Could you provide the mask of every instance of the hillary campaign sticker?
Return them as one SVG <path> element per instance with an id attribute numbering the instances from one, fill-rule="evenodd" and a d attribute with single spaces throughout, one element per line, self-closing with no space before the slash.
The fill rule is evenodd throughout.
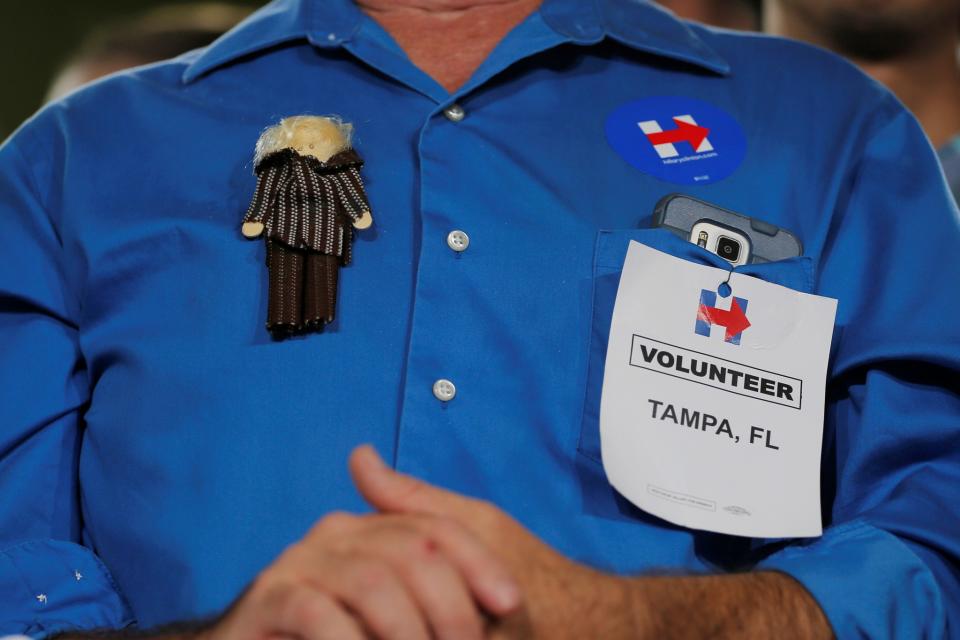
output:
<path id="1" fill-rule="evenodd" d="M 837 300 L 799 292 L 737 272 L 696 264 L 633 242 L 629 247 L 620 280 L 612 318 L 603 381 L 600 414 L 601 456 L 607 479 L 619 493 L 644 511 L 678 525 L 725 534 L 763 538 L 808 537 L 821 535 L 820 466 L 827 367 Z M 724 282 L 733 290 L 726 296 L 716 293 Z"/>
<path id="2" fill-rule="evenodd" d="M 605 127 L 606 137 L 611 147 L 629 163 L 638 169 L 664 181 L 680 184 L 708 184 L 728 177 L 740 166 L 746 154 L 746 138 L 739 124 L 728 114 L 714 105 L 697 99 L 678 97 L 651 97 L 624 104 L 608 116 Z"/>

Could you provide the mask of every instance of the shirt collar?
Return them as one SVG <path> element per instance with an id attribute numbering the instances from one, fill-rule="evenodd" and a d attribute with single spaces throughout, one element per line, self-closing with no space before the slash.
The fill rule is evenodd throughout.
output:
<path id="1" fill-rule="evenodd" d="M 544 0 L 540 10 L 543 20 L 551 29 L 577 43 L 592 44 L 609 37 L 631 47 L 657 55 L 682 61 L 722 74 L 730 73 L 730 66 L 688 26 L 668 12 L 646 0 Z M 364 16 L 351 0 L 274 0 L 213 43 L 188 65 L 182 77 L 185 84 L 216 68 L 244 56 L 294 40 L 305 39 L 319 47 L 338 47 L 354 36 Z"/>
<path id="2" fill-rule="evenodd" d="M 182 76 L 184 82 L 188 84 L 208 72 L 242 57 L 292 41 L 306 39 L 316 46 L 325 48 L 338 47 L 353 36 L 360 24 L 363 14 L 351 0 L 276 0 L 257 11 L 202 51 L 199 56 L 188 65 Z"/>
<path id="3" fill-rule="evenodd" d="M 689 63 L 723 75 L 730 73 L 730 65 L 702 40 L 692 28 L 665 9 L 648 0 L 545 0 L 540 10 L 543 19 L 551 28 L 576 42 L 587 44 L 609 37 L 633 48 L 661 56 Z"/>

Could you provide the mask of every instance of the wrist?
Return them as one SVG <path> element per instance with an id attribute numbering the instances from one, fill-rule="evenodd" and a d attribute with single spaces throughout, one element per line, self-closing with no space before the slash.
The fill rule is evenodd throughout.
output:
<path id="1" fill-rule="evenodd" d="M 657 627 L 654 601 L 651 597 L 651 587 L 648 579 L 635 577 L 618 577 L 624 596 L 624 605 L 623 609 L 627 616 L 624 622 L 624 626 L 630 634 L 629 638 L 657 637 L 652 634 Z"/>
<path id="2" fill-rule="evenodd" d="M 786 575 L 767 572 L 741 574 L 629 578 L 630 610 L 635 615 L 632 624 L 637 637 L 666 638 L 681 640 L 709 637 L 763 637 L 825 639 L 833 637 L 830 626 L 818 605 L 802 586 Z"/>
<path id="3" fill-rule="evenodd" d="M 587 568 L 587 575 L 580 580 L 584 590 L 576 596 L 581 605 L 575 608 L 576 613 L 563 633 L 553 636 L 575 638 L 595 637 L 613 640 L 633 640 L 645 636 L 650 628 L 651 614 L 649 600 L 646 596 L 646 588 L 642 580 L 604 573 Z"/>

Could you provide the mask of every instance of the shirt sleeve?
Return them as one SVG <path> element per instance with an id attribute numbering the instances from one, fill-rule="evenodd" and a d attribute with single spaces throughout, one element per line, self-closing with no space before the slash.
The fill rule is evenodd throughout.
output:
<path id="1" fill-rule="evenodd" d="M 960 232 L 956 208 L 930 146 L 914 118 L 891 99 L 883 124 L 867 143 L 840 198 L 847 203 L 836 213 L 825 239 L 816 292 L 840 300 L 828 390 L 823 456 L 822 488 L 825 531 L 821 538 L 784 548 L 761 563 L 761 567 L 786 572 L 801 582 L 821 605 L 838 638 L 904 639 L 960 637 L 960 510 L 953 501 L 960 487 Z"/>
<path id="2" fill-rule="evenodd" d="M 79 304 L 71 293 L 62 259 L 63 242 L 55 217 L 50 214 L 43 199 L 57 189 L 58 180 L 49 166 L 28 160 L 25 148 L 44 149 L 43 145 L 27 143 L 28 134 L 23 130 L 0 147 L 0 227 L 3 239 L 0 264 L 0 497 L 0 633 L 40 636 L 68 628 L 124 627 L 132 624 L 130 613 L 105 567 L 89 548 L 82 545 L 78 474 L 81 419 L 80 410 L 89 399 L 87 378 L 78 342 Z M 35 178 L 39 172 L 47 178 L 43 189 Z"/>

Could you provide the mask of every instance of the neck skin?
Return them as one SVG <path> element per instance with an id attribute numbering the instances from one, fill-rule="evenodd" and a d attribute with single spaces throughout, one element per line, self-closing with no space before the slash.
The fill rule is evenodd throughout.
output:
<path id="1" fill-rule="evenodd" d="M 411 62 L 433 78 L 451 94 L 468 80 L 501 40 L 540 5 L 541 0 L 356 0 L 357 5 L 387 31 L 410 58 Z"/>
<path id="2" fill-rule="evenodd" d="M 940 148 L 960 132 L 960 67 L 957 56 L 958 32 L 955 24 L 945 24 L 943 29 L 925 39 L 923 47 L 912 50 L 897 58 L 882 61 L 862 60 L 846 56 L 866 73 L 892 90 L 903 103 L 915 114 L 935 147 Z M 808 21 L 807 17 L 776 2 L 766 2 L 764 9 L 764 32 L 802 40 L 844 54 L 828 36 Z"/>

